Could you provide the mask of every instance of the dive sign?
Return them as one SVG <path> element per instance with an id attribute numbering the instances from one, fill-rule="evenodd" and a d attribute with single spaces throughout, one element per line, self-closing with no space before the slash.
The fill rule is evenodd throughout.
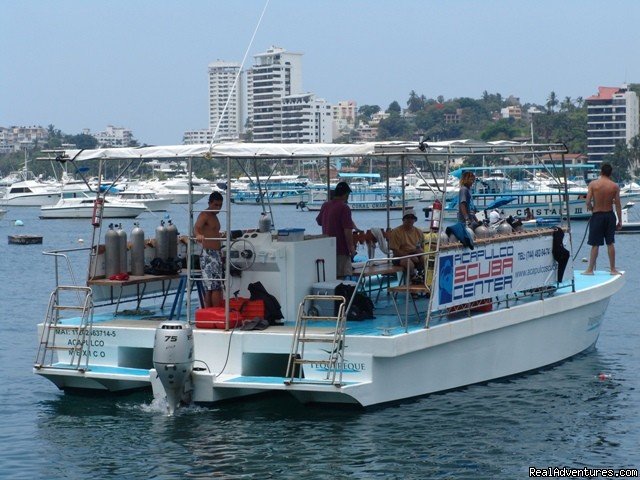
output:
<path id="1" fill-rule="evenodd" d="M 474 250 L 462 248 L 445 251 L 439 257 L 437 284 L 434 290 L 438 293 L 434 299 L 434 309 L 446 308 L 509 293 L 556 284 L 557 266 L 551 251 L 552 236 L 542 236 L 477 246 Z"/>

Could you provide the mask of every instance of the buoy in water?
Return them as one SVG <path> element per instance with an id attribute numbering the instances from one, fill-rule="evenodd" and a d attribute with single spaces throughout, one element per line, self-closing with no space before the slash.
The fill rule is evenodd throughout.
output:
<path id="1" fill-rule="evenodd" d="M 598 374 L 598 379 L 602 381 L 608 380 L 611 379 L 611 375 L 609 374 L 602 373 Z"/>
<path id="2" fill-rule="evenodd" d="M 84 239 L 80 238 L 76 241 L 78 241 L 78 243 L 84 243 Z"/>
<path id="3" fill-rule="evenodd" d="M 16 220 L 14 223 L 15 226 L 24 226 L 24 224 L 22 220 Z"/>

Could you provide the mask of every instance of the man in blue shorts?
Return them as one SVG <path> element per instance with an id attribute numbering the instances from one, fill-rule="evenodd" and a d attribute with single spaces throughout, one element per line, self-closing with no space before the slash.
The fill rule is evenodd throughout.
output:
<path id="1" fill-rule="evenodd" d="M 622 229 L 621 216 L 620 187 L 611 180 L 612 166 L 604 162 L 601 166 L 601 174 L 599 178 L 589 183 L 586 204 L 588 210 L 593 212 L 590 222 L 588 243 L 591 247 L 589 263 L 583 274 L 588 275 L 593 275 L 600 246 L 606 242 L 611 274 L 616 275 L 620 274 L 615 265 L 615 248 L 614 243 L 615 231 Z M 616 214 L 612 211 L 615 205 Z"/>
<path id="2" fill-rule="evenodd" d="M 213 192 L 209 197 L 208 208 L 199 214 L 194 227 L 195 240 L 202 245 L 202 251 L 200 257 L 200 265 L 202 278 L 202 282 L 204 287 L 204 303 L 206 308 L 219 306 L 222 304 L 223 272 L 220 250 L 222 245 L 221 241 L 220 224 L 217 214 L 221 210 L 223 202 L 223 196 L 218 192 Z"/>

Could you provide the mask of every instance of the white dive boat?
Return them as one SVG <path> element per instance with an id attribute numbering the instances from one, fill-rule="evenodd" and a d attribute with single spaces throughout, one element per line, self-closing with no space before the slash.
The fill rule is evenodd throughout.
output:
<path id="1" fill-rule="evenodd" d="M 59 200 L 56 204 L 42 206 L 40 210 L 40 219 L 85 218 L 93 218 L 96 212 L 94 208 L 95 198 L 90 196 L 84 192 L 64 192 L 58 195 Z M 102 218 L 134 218 L 147 211 L 146 206 L 121 202 L 111 197 L 106 197 L 102 207 Z"/>
<path id="2" fill-rule="evenodd" d="M 112 245 L 54 253 L 62 256 L 90 255 L 88 283 L 76 284 L 57 271 L 58 283 L 38 331 L 38 351 L 33 370 L 64 390 L 123 391 L 150 387 L 157 398 L 166 398 L 169 414 L 182 402 L 205 404 L 267 392 L 284 392 L 303 402 L 342 403 L 369 406 L 447 390 L 530 371 L 559 362 L 595 346 L 609 300 L 624 284 L 625 276 L 599 271 L 589 277 L 574 271 L 570 254 L 555 260 L 563 230 L 539 229 L 517 233 L 508 232 L 477 241 L 472 251 L 458 242 L 446 244 L 442 235 L 428 236 L 432 244 L 425 255 L 426 284 L 398 284 L 399 269 L 384 258 L 370 260 L 354 278 L 367 294 L 377 287 L 390 295 L 370 295 L 375 303 L 375 318 L 348 322 L 357 300 L 333 294 L 335 285 L 335 238 L 318 235 L 273 236 L 269 231 L 244 230 L 238 238 L 225 237 L 227 256 L 224 308 L 196 311 L 189 292 L 197 278 L 189 265 L 182 275 L 144 275 L 112 280 L 104 278 Z M 256 158 L 260 162 L 276 162 L 278 158 L 318 158 L 354 156 L 386 161 L 389 156 L 418 155 L 428 160 L 432 154 L 443 160 L 473 155 L 518 156 L 567 152 L 563 144 L 542 145 L 498 144 L 463 141 L 424 145 L 404 144 L 222 144 L 51 152 L 68 161 L 205 157 L 216 167 L 229 169 L 233 158 Z M 232 291 L 248 298 L 258 281 L 280 302 L 283 322 L 261 324 L 258 313 L 248 315 L 249 321 L 242 325 Z M 226 217 L 234 229 L 234 207 L 227 189 Z M 148 260 L 157 256 L 152 242 L 144 242 L 144 256 Z M 564 244 L 571 250 L 570 224 L 564 224 Z M 318 264 L 326 267 L 326 282 L 318 283 Z M 122 302 L 135 302 L 136 310 L 121 310 Z M 184 242 L 178 242 L 178 256 L 190 251 Z M 172 308 L 162 309 L 168 296 L 175 297 Z M 389 289 L 385 279 L 394 274 Z M 100 242 L 99 230 L 92 237 Z M 229 275 L 233 267 L 240 275 Z"/>
<path id="3" fill-rule="evenodd" d="M 170 198 L 165 198 L 159 197 L 157 193 L 150 189 L 138 188 L 131 184 L 124 190 L 120 191 L 113 197 L 119 201 L 119 202 L 127 204 L 143 206 L 149 211 L 157 212 L 158 211 L 167 211 L 174 199 Z"/>

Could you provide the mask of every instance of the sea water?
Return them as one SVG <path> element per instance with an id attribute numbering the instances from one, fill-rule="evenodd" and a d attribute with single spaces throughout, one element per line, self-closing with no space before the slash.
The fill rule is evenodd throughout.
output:
<path id="1" fill-rule="evenodd" d="M 148 393 L 114 396 L 83 396 L 63 394 L 53 384 L 31 372 L 37 349 L 36 324 L 43 320 L 54 281 L 53 258 L 43 256 L 41 251 L 90 245 L 90 220 L 38 220 L 38 208 L 12 208 L 0 222 L 1 377 L 0 479 L 88 479 L 92 478 L 145 479 L 217 478 L 230 479 L 352 479 L 461 479 L 528 478 L 529 467 L 640 468 L 640 362 L 638 324 L 639 235 L 617 235 L 618 267 L 626 271 L 627 285 L 610 301 L 597 349 L 539 372 L 365 410 L 351 407 L 303 406 L 282 393 L 243 401 L 234 401 L 210 408 L 194 407 L 179 410 L 175 417 L 167 417 Z M 305 228 L 307 233 L 319 233 L 314 213 L 298 211 L 294 206 L 281 206 L 273 211 L 274 228 Z M 162 219 L 170 215 L 183 235 L 188 230 L 187 207 L 174 204 L 169 213 L 145 213 L 138 219 L 148 238 Z M 234 206 L 232 228 L 257 228 L 261 210 L 253 206 Z M 386 213 L 354 212 L 354 221 L 361 229 L 386 226 Z M 6 244 L 7 234 L 35 233 L 44 236 L 44 245 L 16 246 Z M 573 222 L 573 244 L 576 249 L 583 239 L 586 223 Z M 586 243 L 578 253 L 576 268 L 582 268 L 581 258 L 589 256 Z M 599 267 L 608 266 L 604 247 L 600 253 Z M 399 225 L 399 214 L 391 212 L 391 226 Z M 128 233 L 134 220 L 121 220 Z M 13 226 L 16 219 L 23 220 L 24 227 Z M 195 209 L 207 207 L 200 201 Z M 223 229 L 227 218 L 221 214 Z M 422 218 L 417 226 L 427 226 Z"/>

